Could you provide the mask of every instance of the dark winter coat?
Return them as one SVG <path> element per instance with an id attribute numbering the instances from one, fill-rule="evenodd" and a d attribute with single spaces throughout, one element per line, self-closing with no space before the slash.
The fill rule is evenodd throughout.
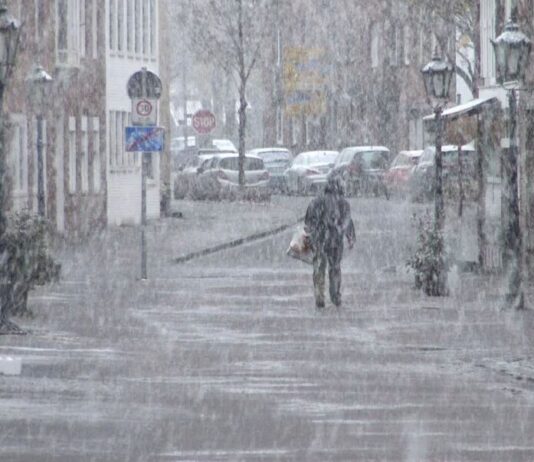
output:
<path id="1" fill-rule="evenodd" d="M 353 222 L 351 218 L 350 205 L 344 197 L 341 189 L 327 185 L 324 192 L 311 201 L 307 209 L 305 217 L 305 225 L 306 229 L 309 233 L 314 252 L 320 251 L 330 253 L 335 249 L 343 251 L 343 238 L 346 236 L 349 241 L 354 242 L 355 238 L 355 231 Z"/>

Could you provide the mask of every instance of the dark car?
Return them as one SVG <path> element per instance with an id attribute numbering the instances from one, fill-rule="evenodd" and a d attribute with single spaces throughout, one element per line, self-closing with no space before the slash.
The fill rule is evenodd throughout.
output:
<path id="1" fill-rule="evenodd" d="M 385 186 L 383 177 L 390 163 L 390 153 L 389 149 L 383 146 L 354 146 L 343 149 L 339 155 L 330 174 L 333 175 L 340 175 L 345 181 L 348 196 L 375 194 L 374 195 L 384 194 L 388 198 L 388 192 Z"/>
<path id="2" fill-rule="evenodd" d="M 284 173 L 291 163 L 292 159 L 292 154 L 288 149 L 284 148 L 270 147 L 272 148 L 260 148 L 254 149 L 248 152 L 247 155 L 255 156 L 261 158 L 264 162 L 265 167 L 270 175 L 270 186 L 273 191 L 287 192 L 287 185 Z"/>
<path id="3" fill-rule="evenodd" d="M 442 160 L 443 170 L 442 174 L 444 194 L 450 196 L 456 194 L 460 179 L 467 189 L 473 189 L 475 167 L 475 155 L 476 151 L 472 144 L 461 146 L 462 157 L 458 158 L 458 146 L 454 145 L 448 145 L 442 146 Z M 412 201 L 420 201 L 429 200 L 434 196 L 435 184 L 435 146 L 428 146 L 424 151 L 417 165 L 413 170 L 410 179 L 409 185 L 410 197 Z"/>
<path id="4" fill-rule="evenodd" d="M 410 179 L 413 169 L 417 165 L 420 158 L 423 153 L 423 150 L 408 150 L 404 151 L 400 151 L 393 160 L 389 168 L 386 172 L 384 178 L 387 189 L 392 194 L 398 195 L 402 197 L 406 196 L 408 192 Z"/>

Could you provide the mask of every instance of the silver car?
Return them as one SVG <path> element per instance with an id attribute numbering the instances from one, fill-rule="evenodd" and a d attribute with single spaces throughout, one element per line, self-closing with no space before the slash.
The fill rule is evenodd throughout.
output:
<path id="1" fill-rule="evenodd" d="M 250 156 L 245 156 L 244 163 L 245 184 L 243 188 L 240 188 L 238 179 L 239 173 L 239 158 L 238 154 L 225 154 L 215 156 L 205 165 L 199 169 L 197 178 L 194 185 L 193 196 L 197 199 L 209 199 L 214 200 L 239 197 L 247 199 L 268 199 L 270 196 L 269 181 L 270 176 L 261 158 Z"/>
<path id="2" fill-rule="evenodd" d="M 332 168 L 339 153 L 338 151 L 313 151 L 303 152 L 296 156 L 291 165 L 284 173 L 286 180 L 288 192 L 291 194 L 304 194 L 315 193 L 321 190 L 327 182 L 327 176 Z"/>
<path id="3" fill-rule="evenodd" d="M 259 148 L 251 150 L 246 154 L 249 155 L 259 157 L 263 160 L 265 167 L 270 175 L 270 186 L 272 191 L 277 191 L 286 192 L 287 188 L 286 179 L 284 173 L 291 163 L 292 159 L 292 154 L 287 148 L 268 147 L 270 148 Z"/>

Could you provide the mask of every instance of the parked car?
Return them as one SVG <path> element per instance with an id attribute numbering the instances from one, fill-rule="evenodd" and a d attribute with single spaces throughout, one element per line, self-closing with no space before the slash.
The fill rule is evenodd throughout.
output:
<path id="1" fill-rule="evenodd" d="M 383 146 L 352 146 L 342 150 L 338 157 L 332 170 L 331 174 L 335 175 L 339 175 L 345 180 L 346 188 L 346 192 L 348 196 L 375 194 L 384 194 L 388 198 L 388 192 L 384 182 L 384 175 L 390 163 L 390 152 L 388 148 Z"/>
<path id="2" fill-rule="evenodd" d="M 291 152 L 285 148 L 269 147 L 271 148 L 259 148 L 251 150 L 246 154 L 249 155 L 259 157 L 263 160 L 265 167 L 269 172 L 270 176 L 270 186 L 272 191 L 276 191 L 287 192 L 287 187 L 286 180 L 284 173 L 291 164 L 292 156 Z"/>
<path id="3" fill-rule="evenodd" d="M 323 151 L 310 151 L 301 153 L 294 158 L 291 165 L 284 173 L 286 181 L 288 192 L 294 194 L 308 194 L 312 192 L 316 192 L 323 188 L 327 180 L 327 175 L 333 167 L 339 152 L 325 150 Z"/>
<path id="4" fill-rule="evenodd" d="M 182 136 L 173 138 L 172 137 L 170 149 L 172 151 L 178 151 L 186 149 L 188 147 L 194 147 L 196 144 L 196 138 L 193 136 L 188 136 L 187 139 L 187 147 L 186 145 L 184 136 Z"/>
<path id="5" fill-rule="evenodd" d="M 237 153 L 238 151 L 232 141 L 227 139 L 213 139 L 212 142 L 213 147 L 221 151 L 228 151 Z"/>
<path id="6" fill-rule="evenodd" d="M 466 183 L 474 183 L 475 161 L 475 155 L 476 151 L 472 144 L 462 146 L 462 152 L 461 165 L 458 158 L 458 146 L 454 145 L 448 145 L 442 146 L 443 183 L 444 191 L 448 189 L 448 194 L 452 194 L 458 183 L 461 167 L 462 175 L 465 179 Z M 429 200 L 434 196 L 435 182 L 435 146 L 428 146 L 425 149 L 418 163 L 414 168 L 411 175 L 409 184 L 410 198 L 414 201 Z"/>
<path id="7" fill-rule="evenodd" d="M 239 156 L 234 153 L 227 153 L 214 156 L 204 164 L 197 169 L 198 176 L 193 184 L 192 193 L 193 198 L 198 199 L 210 199 L 215 200 L 220 199 L 231 198 L 238 194 L 240 189 L 238 180 L 239 170 L 238 166 Z M 266 170 L 262 158 L 251 156 L 245 156 L 244 163 L 245 182 L 244 189 L 244 197 L 252 199 L 266 199 L 270 197 L 269 180 L 269 172 Z"/>
<path id="8" fill-rule="evenodd" d="M 173 179 L 174 199 L 183 199 L 190 195 L 199 174 L 199 172 L 205 169 L 209 161 L 213 158 L 214 154 L 200 154 L 190 158 L 186 164 L 179 167 L 174 174 Z"/>
<path id="9" fill-rule="evenodd" d="M 409 188 L 409 183 L 410 177 L 414 168 L 417 164 L 424 150 L 405 150 L 399 152 L 393 160 L 389 169 L 385 172 L 384 179 L 387 189 L 392 193 L 403 197 L 407 195 Z"/>

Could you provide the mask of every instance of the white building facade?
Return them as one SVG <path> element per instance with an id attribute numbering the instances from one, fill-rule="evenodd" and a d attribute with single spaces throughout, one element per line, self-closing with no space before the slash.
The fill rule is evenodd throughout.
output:
<path id="1" fill-rule="evenodd" d="M 107 224 L 112 225 L 139 224 L 141 220 L 141 155 L 150 155 L 147 184 L 147 217 L 152 219 L 160 217 L 160 162 L 158 153 L 146 154 L 126 152 L 124 138 L 125 127 L 131 124 L 131 102 L 127 94 L 127 81 L 133 73 L 145 67 L 159 75 L 159 51 L 158 22 L 159 0 L 106 0 L 106 103 L 107 169 Z"/>

